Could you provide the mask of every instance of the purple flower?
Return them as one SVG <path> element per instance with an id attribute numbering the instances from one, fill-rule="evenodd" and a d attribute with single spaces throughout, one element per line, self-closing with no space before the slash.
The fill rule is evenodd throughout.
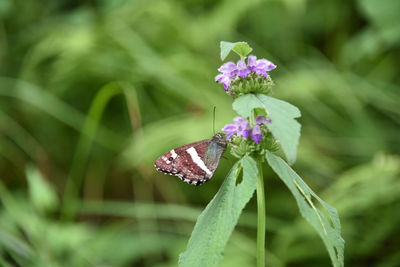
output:
<path id="1" fill-rule="evenodd" d="M 235 117 L 233 120 L 234 124 L 229 124 L 225 125 L 222 129 L 227 135 L 227 140 L 233 135 L 235 134 L 239 136 L 244 136 L 242 137 L 246 139 L 250 137 L 256 144 L 260 143 L 260 142 L 264 135 L 262 133 L 261 128 L 260 126 L 270 122 L 272 121 L 264 116 L 261 115 L 256 117 L 256 123 L 253 129 L 251 127 L 248 121 L 245 119 L 241 117 Z"/>
<path id="2" fill-rule="evenodd" d="M 266 116 L 260 115 L 258 117 L 257 115 L 256 121 L 256 125 L 265 125 L 266 123 L 270 123 L 272 122 L 271 119 L 264 117 Z"/>
<path id="3" fill-rule="evenodd" d="M 273 63 L 265 59 L 259 59 L 255 56 L 249 56 L 247 60 L 247 66 L 244 60 L 239 60 L 236 65 L 234 62 L 228 62 L 222 65 L 218 70 L 221 74 L 220 74 L 215 77 L 215 81 L 219 83 L 223 84 L 225 91 L 227 91 L 232 81 L 238 77 L 244 78 L 248 76 L 252 72 L 258 75 L 263 75 L 264 77 L 268 77 L 268 71 L 275 69 L 277 67 Z"/>
<path id="4" fill-rule="evenodd" d="M 259 125 L 255 125 L 252 131 L 251 137 L 253 141 L 257 144 L 259 144 L 260 143 L 263 136 L 262 131 L 261 133 L 261 129 Z"/>
<path id="5" fill-rule="evenodd" d="M 230 78 L 225 74 L 220 74 L 215 77 L 215 81 L 219 83 L 222 83 L 225 91 L 227 91 L 227 89 L 231 82 Z"/>
<path id="6" fill-rule="evenodd" d="M 245 60 L 239 60 L 237 64 L 237 68 L 238 74 L 241 78 L 245 78 L 250 72 L 250 71 L 247 67 L 245 62 L 243 61 Z"/>
<path id="7" fill-rule="evenodd" d="M 237 72 L 237 68 L 235 63 L 231 62 L 228 62 L 224 64 L 218 69 L 221 73 L 215 77 L 215 81 L 219 83 L 223 84 L 224 90 L 228 92 L 228 88 L 231 83 L 232 79 L 236 76 Z"/>
<path id="8" fill-rule="evenodd" d="M 248 68 L 251 72 L 255 72 L 258 75 L 262 75 L 266 77 L 268 76 L 267 71 L 270 71 L 276 68 L 276 65 L 275 65 L 271 62 L 265 59 L 259 59 L 258 61 L 256 56 L 249 56 L 248 59 Z"/>
<path id="9" fill-rule="evenodd" d="M 248 65 L 247 63 L 248 68 L 251 72 L 255 72 L 256 70 L 256 65 L 257 57 L 255 56 L 249 56 L 248 59 Z"/>
<path id="10" fill-rule="evenodd" d="M 226 125 L 222 128 L 222 132 L 223 130 L 227 135 L 226 139 L 228 140 L 233 134 L 237 133 L 238 127 L 236 124 L 228 124 Z"/>
<path id="11" fill-rule="evenodd" d="M 251 136 L 252 129 L 248 121 L 245 119 L 241 117 L 236 117 L 233 119 L 234 123 L 235 124 L 228 124 L 223 127 L 222 130 L 223 131 L 227 134 L 227 138 L 225 139 L 229 139 L 232 135 L 237 134 L 238 136 L 242 136 L 245 138 L 247 138 Z"/>
<path id="12" fill-rule="evenodd" d="M 238 127 L 238 131 L 237 132 L 238 136 L 242 136 L 247 139 L 251 134 L 252 129 L 248 121 L 245 119 L 241 117 L 235 117 L 233 120 Z"/>
<path id="13" fill-rule="evenodd" d="M 267 77 L 268 76 L 267 71 L 268 71 L 272 70 L 276 68 L 276 65 L 275 65 L 271 62 L 265 59 L 259 59 L 261 60 L 257 60 L 256 67 L 256 71 L 255 69 L 256 74 L 261 75 L 262 75 L 265 77 Z"/>
<path id="14" fill-rule="evenodd" d="M 225 75 L 230 79 L 234 78 L 237 73 L 237 67 L 235 63 L 231 62 L 228 62 L 224 64 L 217 70 L 220 72 Z"/>

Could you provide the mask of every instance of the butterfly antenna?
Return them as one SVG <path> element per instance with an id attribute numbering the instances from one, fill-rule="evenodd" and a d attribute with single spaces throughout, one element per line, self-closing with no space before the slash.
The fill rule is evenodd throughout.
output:
<path id="1" fill-rule="evenodd" d="M 215 135 L 216 134 L 215 131 L 215 120 L 216 110 L 216 106 L 214 106 L 213 109 L 213 134 Z"/>

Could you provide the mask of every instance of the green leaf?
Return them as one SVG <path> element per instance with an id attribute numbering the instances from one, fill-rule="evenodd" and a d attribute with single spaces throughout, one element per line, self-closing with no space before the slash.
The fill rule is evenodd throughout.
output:
<path id="1" fill-rule="evenodd" d="M 228 42 L 222 41 L 220 43 L 220 55 L 222 62 L 226 58 L 235 45 L 235 43 Z"/>
<path id="2" fill-rule="evenodd" d="M 325 202 L 312 191 L 308 186 L 294 171 L 284 160 L 268 151 L 266 154 L 266 158 L 269 164 L 275 172 L 282 180 L 286 185 L 294 196 L 296 200 L 302 216 L 314 227 L 322 239 L 329 253 L 333 266 L 338 267 L 344 266 L 344 241 L 341 235 L 341 227 L 339 217 L 336 209 Z M 312 200 L 313 197 L 315 199 L 321 204 L 324 209 L 324 211 L 317 209 Z"/>
<path id="3" fill-rule="evenodd" d="M 247 56 L 252 50 L 252 48 L 245 42 L 234 42 L 236 43 L 221 41 L 220 43 L 221 55 L 220 53 L 221 59 L 222 60 L 223 60 L 227 57 L 231 50 L 232 51 L 233 51 L 243 58 Z"/>
<path id="4" fill-rule="evenodd" d="M 236 53 L 243 58 L 247 56 L 247 55 L 251 53 L 252 49 L 246 42 L 238 42 L 233 48 L 232 50 Z"/>
<path id="5" fill-rule="evenodd" d="M 56 193 L 54 189 L 42 176 L 37 169 L 32 168 L 27 168 L 27 175 L 29 186 L 29 190 L 30 198 L 33 204 L 38 210 L 43 211 L 52 211 L 57 207 L 58 203 L 58 198 Z"/>
<path id="6" fill-rule="evenodd" d="M 20 257 L 25 260 L 31 260 L 33 257 L 33 251 L 29 244 L 25 241 L 17 236 L 13 233 L 0 229 L 0 244 L 2 248 L 2 250 L 6 250 L 10 252 L 14 253 Z M 2 265 L 0 264 L 0 266 L 4 266 Z"/>
<path id="7" fill-rule="evenodd" d="M 254 193 L 256 186 L 258 171 L 255 160 L 247 156 L 236 163 L 231 170 L 217 194 L 215 196 L 200 215 L 195 226 L 189 241 L 186 251 L 180 255 L 179 266 L 184 267 L 186 266 L 191 267 L 216 266 L 222 258 L 222 253 L 243 209 Z M 243 167 L 243 178 L 241 183 L 236 186 L 236 181 Z"/>
<path id="8" fill-rule="evenodd" d="M 398 16 L 400 13 L 400 1 L 393 0 L 385 1 L 383 5 L 381 0 L 359 0 L 358 3 L 360 7 L 360 11 L 364 13 L 370 21 L 371 20 L 374 24 L 383 28 L 394 27 L 399 28 L 398 20 Z"/>
<path id="9" fill-rule="evenodd" d="M 272 122 L 266 125 L 273 135 L 279 141 L 287 159 L 290 165 L 296 161 L 297 147 L 300 136 L 300 131 L 301 125 L 294 119 L 301 116 L 299 109 L 291 104 L 284 101 L 280 100 L 261 94 L 253 95 L 255 94 L 247 94 L 236 99 L 233 104 L 233 108 L 237 113 L 243 117 L 248 117 L 251 115 L 251 111 L 255 108 L 263 108 L 267 113 L 269 118 L 271 118 Z"/>

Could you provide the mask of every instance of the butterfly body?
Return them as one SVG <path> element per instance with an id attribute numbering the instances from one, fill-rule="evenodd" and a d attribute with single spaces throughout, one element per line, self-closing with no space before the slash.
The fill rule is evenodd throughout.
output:
<path id="1" fill-rule="evenodd" d="M 195 185 L 199 185 L 209 180 L 212 176 L 218 166 L 221 157 L 227 146 L 226 141 L 223 135 L 217 132 L 212 138 L 192 143 L 173 149 L 167 153 L 158 158 L 154 164 L 155 168 L 163 173 L 179 177 L 183 181 Z"/>

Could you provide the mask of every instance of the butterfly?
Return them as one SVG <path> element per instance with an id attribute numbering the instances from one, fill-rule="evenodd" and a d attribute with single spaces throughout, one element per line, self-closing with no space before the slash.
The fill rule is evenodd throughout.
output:
<path id="1" fill-rule="evenodd" d="M 227 147 L 227 143 L 223 134 L 217 133 L 210 139 L 203 140 L 178 147 L 159 157 L 154 164 L 155 168 L 162 173 L 176 176 L 186 183 L 198 186 L 205 182 L 207 182 L 213 175 L 218 166 L 221 157 Z"/>

